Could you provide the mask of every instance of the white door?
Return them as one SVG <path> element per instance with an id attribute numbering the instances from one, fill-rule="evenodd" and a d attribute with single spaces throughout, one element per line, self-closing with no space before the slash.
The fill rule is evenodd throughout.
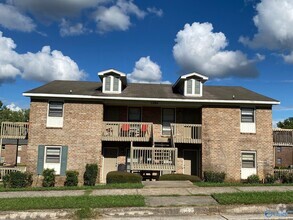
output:
<path id="1" fill-rule="evenodd" d="M 256 163 L 256 152 L 254 151 L 242 151 L 241 154 L 241 164 L 242 162 L 241 169 L 241 179 L 247 179 L 248 176 L 255 174 L 257 174 Z"/>
<path id="2" fill-rule="evenodd" d="M 103 155 L 104 155 L 103 178 L 103 182 L 106 182 L 106 177 L 109 172 L 113 171 L 117 171 L 118 169 L 117 163 L 118 149 L 116 148 L 104 148 Z"/>

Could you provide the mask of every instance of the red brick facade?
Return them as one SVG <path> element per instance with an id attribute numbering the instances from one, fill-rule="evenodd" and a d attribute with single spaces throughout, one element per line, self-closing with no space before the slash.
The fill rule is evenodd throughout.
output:
<path id="1" fill-rule="evenodd" d="M 293 147 L 291 146 L 276 146 L 274 147 L 275 155 L 275 166 L 278 167 L 288 167 L 292 165 L 293 165 Z"/>

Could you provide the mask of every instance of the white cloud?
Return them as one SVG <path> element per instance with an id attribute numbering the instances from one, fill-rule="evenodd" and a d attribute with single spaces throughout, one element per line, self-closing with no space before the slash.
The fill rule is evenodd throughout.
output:
<path id="1" fill-rule="evenodd" d="M 288 63 L 293 64 L 293 51 L 291 51 L 291 53 L 287 55 L 282 55 L 285 62 Z"/>
<path id="2" fill-rule="evenodd" d="M 181 67 L 185 73 L 195 71 L 211 77 L 220 78 L 235 75 L 233 76 L 248 77 L 255 77 L 258 73 L 254 64 L 260 59 L 253 60 L 249 60 L 246 55 L 240 51 L 230 51 L 224 49 L 229 45 L 225 36 L 222 32 L 214 33 L 212 23 L 199 23 L 195 22 L 191 25 L 186 23 L 183 30 L 178 31 L 175 41 L 176 43 L 173 48 L 173 55 L 176 61 Z"/>
<path id="3" fill-rule="evenodd" d="M 13 6 L 0 3 L 0 25 L 10 30 L 15 30 L 25 32 L 31 32 L 36 29 L 35 28 L 36 26 L 31 18 L 21 13 L 17 8 Z"/>
<path id="4" fill-rule="evenodd" d="M 154 7 L 151 7 L 147 8 L 147 11 L 150 13 L 154 14 L 159 17 L 162 17 L 163 15 L 163 10 L 162 9 L 158 9 Z"/>
<path id="5" fill-rule="evenodd" d="M 13 103 L 10 104 L 6 106 L 6 107 L 12 111 L 18 111 L 23 110 L 21 108 L 17 106 Z"/>
<path id="6" fill-rule="evenodd" d="M 65 36 L 74 36 L 83 34 L 89 31 L 88 29 L 84 27 L 82 23 L 79 23 L 73 24 L 70 22 L 64 19 L 63 18 L 59 26 L 60 28 L 60 35 L 64 37 Z"/>
<path id="7" fill-rule="evenodd" d="M 293 0 L 261 0 L 261 2 L 257 4 L 256 9 L 257 13 L 255 17 L 254 15 L 253 21 L 258 30 L 251 40 L 247 37 L 240 37 L 239 41 L 248 46 L 253 48 L 257 48 L 261 47 L 270 49 L 271 50 L 288 50 L 293 51 Z M 291 63 L 290 55 L 284 55 L 284 60 Z"/>
<path id="8" fill-rule="evenodd" d="M 85 78 L 86 75 L 83 70 L 79 70 L 78 65 L 69 57 L 63 55 L 61 51 L 55 50 L 51 51 L 50 46 L 44 46 L 40 52 L 34 53 L 28 52 L 25 54 L 20 54 L 15 51 L 16 45 L 11 38 L 7 38 L 2 36 L 2 32 L 0 32 L 0 83 L 12 81 L 18 76 L 28 80 L 34 80 L 44 82 L 46 82 L 58 79 L 63 80 L 79 80 Z"/>
<path id="9" fill-rule="evenodd" d="M 128 74 L 127 75 L 128 80 L 130 80 L 130 82 L 141 83 L 170 83 L 168 82 L 162 82 L 162 73 L 159 65 L 151 60 L 149 56 L 145 57 L 141 57 L 135 64 L 135 66 L 132 73 Z"/>

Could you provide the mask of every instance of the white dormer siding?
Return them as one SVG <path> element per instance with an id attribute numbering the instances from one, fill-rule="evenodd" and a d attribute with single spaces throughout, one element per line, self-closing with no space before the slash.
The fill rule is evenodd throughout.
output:
<path id="1" fill-rule="evenodd" d="M 121 93 L 121 87 L 122 89 L 121 81 L 120 79 L 114 76 L 110 75 L 103 78 L 103 93 Z"/>
<path id="2" fill-rule="evenodd" d="M 199 81 L 195 79 L 188 79 L 184 81 L 184 96 L 202 96 L 202 83 Z"/>

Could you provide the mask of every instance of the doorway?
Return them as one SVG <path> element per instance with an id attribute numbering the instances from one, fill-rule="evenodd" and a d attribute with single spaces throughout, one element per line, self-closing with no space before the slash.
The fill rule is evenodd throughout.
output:
<path id="1" fill-rule="evenodd" d="M 103 172 L 103 182 L 106 182 L 106 177 L 109 172 L 113 171 L 117 171 L 118 169 L 117 161 L 118 153 L 118 148 L 107 147 L 103 149 L 104 162 L 103 167 L 104 167 Z"/>
<path id="2" fill-rule="evenodd" d="M 193 175 L 200 176 L 200 151 L 198 150 L 189 149 L 187 150 L 183 150 L 184 166 L 183 173 L 189 175 Z"/>

